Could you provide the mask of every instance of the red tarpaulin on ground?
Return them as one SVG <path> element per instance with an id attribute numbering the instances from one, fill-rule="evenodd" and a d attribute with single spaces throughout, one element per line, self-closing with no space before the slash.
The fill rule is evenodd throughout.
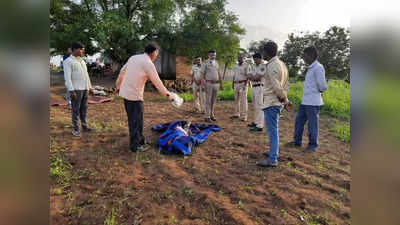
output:
<path id="1" fill-rule="evenodd" d="M 90 96 L 88 99 L 88 103 L 91 104 L 97 104 L 107 102 L 109 102 L 113 100 L 113 98 L 102 97 L 94 96 Z M 54 100 L 50 100 L 50 106 L 66 106 L 67 104 L 68 103 L 64 100 L 60 101 Z"/>

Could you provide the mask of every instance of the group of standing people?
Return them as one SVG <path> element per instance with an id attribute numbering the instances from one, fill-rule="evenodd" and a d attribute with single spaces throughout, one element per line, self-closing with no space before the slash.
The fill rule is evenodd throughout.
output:
<path id="1" fill-rule="evenodd" d="M 248 120 L 248 111 L 247 94 L 249 81 L 252 89 L 252 101 L 254 108 L 254 121 L 247 125 L 255 132 L 263 131 L 265 126 L 269 139 L 269 151 L 264 152 L 268 159 L 258 161 L 257 165 L 265 167 L 274 167 L 278 166 L 279 146 L 279 128 L 278 124 L 280 115 L 283 108 L 290 109 L 292 106 L 287 96 L 289 88 L 289 79 L 287 67 L 278 57 L 278 48 L 275 42 L 270 41 L 263 46 L 263 52 L 254 54 L 255 65 L 246 64 L 244 55 L 238 55 L 238 63 L 235 67 L 232 87 L 235 93 L 234 114 L 230 119 L 239 119 L 244 122 Z M 129 130 L 129 149 L 134 152 L 144 150 L 149 147 L 146 143 L 143 134 L 143 94 L 146 81 L 150 80 L 161 94 L 167 97 L 170 101 L 174 101 L 173 97 L 163 84 L 158 75 L 154 62 L 158 55 L 160 47 L 155 43 L 150 43 L 144 48 L 144 53 L 132 56 L 122 68 L 115 84 L 120 96 L 124 99 L 125 110 L 127 114 Z M 308 122 L 309 143 L 305 151 L 314 152 L 318 146 L 318 123 L 320 106 L 323 105 L 322 94 L 327 88 L 324 67 L 317 61 L 318 53 L 315 47 L 311 46 L 304 49 L 302 56 L 307 65 L 302 101 L 297 111 L 293 141 L 287 144 L 294 147 L 301 146 L 305 123 Z M 82 58 L 85 47 L 80 43 L 72 43 L 71 54 L 63 61 L 65 84 L 70 96 L 72 109 L 72 121 L 73 127 L 72 134 L 77 137 L 81 136 L 78 118 L 80 119 L 82 130 L 87 132 L 94 131 L 88 125 L 86 121 L 88 95 L 92 87 L 86 64 Z M 223 88 L 223 78 L 219 70 L 219 66 L 216 60 L 216 50 L 210 50 L 206 61 L 202 62 L 200 57 L 196 57 L 191 71 L 196 110 L 205 114 L 205 122 L 216 122 L 214 110 L 217 99 L 218 90 Z"/>
<path id="2" fill-rule="evenodd" d="M 262 132 L 265 126 L 269 139 L 269 151 L 263 152 L 268 158 L 257 162 L 257 165 L 265 167 L 275 167 L 278 165 L 279 147 L 279 125 L 278 125 L 280 114 L 283 108 L 291 109 L 292 105 L 287 96 L 289 88 L 289 79 L 288 70 L 285 64 L 277 57 L 278 49 L 276 42 L 270 41 L 263 46 L 263 52 L 255 53 L 253 57 L 255 64 L 253 65 L 246 63 L 244 54 L 238 55 L 238 62 L 233 70 L 234 74 L 232 82 L 232 88 L 234 91 L 235 100 L 234 105 L 234 115 L 229 118 L 234 119 L 238 119 L 244 122 L 248 120 L 248 104 L 247 97 L 249 82 L 252 89 L 252 102 L 254 114 L 254 121 L 248 124 L 251 132 Z M 295 129 L 293 140 L 287 145 L 295 147 L 301 147 L 305 123 L 308 121 L 309 144 L 305 150 L 310 152 L 315 151 L 318 146 L 318 130 L 319 108 L 323 103 L 321 93 L 327 89 L 327 84 L 325 78 L 325 72 L 323 66 L 317 61 L 318 55 L 316 48 L 312 46 L 305 48 L 302 56 L 307 65 L 306 75 L 302 100 L 296 116 Z M 222 78 L 218 70 L 218 64 L 215 60 L 215 50 L 209 51 L 209 59 L 202 65 L 200 57 L 196 57 L 191 71 L 195 104 L 195 108 L 200 112 L 205 112 L 205 122 L 217 121 L 214 115 L 215 102 L 218 90 L 218 82 L 222 86 Z"/>

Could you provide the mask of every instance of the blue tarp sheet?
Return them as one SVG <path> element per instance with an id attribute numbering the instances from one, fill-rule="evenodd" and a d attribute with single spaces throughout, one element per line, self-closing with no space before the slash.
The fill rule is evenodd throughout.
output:
<path id="1" fill-rule="evenodd" d="M 157 142 L 159 151 L 169 154 L 174 153 L 181 153 L 185 155 L 191 154 L 192 147 L 203 143 L 212 132 L 217 132 L 221 130 L 219 126 L 211 124 L 191 124 L 187 127 L 188 121 L 177 121 L 174 122 L 156 125 L 152 127 L 152 130 L 163 133 L 158 137 Z"/>

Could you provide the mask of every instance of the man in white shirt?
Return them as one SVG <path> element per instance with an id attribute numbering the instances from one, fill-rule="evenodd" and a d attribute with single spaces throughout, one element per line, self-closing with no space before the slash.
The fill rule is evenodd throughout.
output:
<path id="1" fill-rule="evenodd" d="M 145 48 L 145 52 L 142 54 L 135 55 L 129 58 L 128 62 L 123 66 L 116 82 L 116 87 L 119 91 L 119 95 L 124 98 L 124 103 L 128 119 L 130 142 L 129 147 L 132 152 L 143 151 L 146 149 L 145 140 L 143 133 L 143 96 L 145 84 L 147 80 L 150 80 L 161 94 L 169 98 L 169 100 L 173 101 L 173 97 L 165 87 L 159 77 L 155 66 L 153 62 L 157 58 L 160 47 L 155 43 L 149 43 Z"/>
<path id="2" fill-rule="evenodd" d="M 72 106 L 72 117 L 73 129 L 72 134 L 77 137 L 81 136 L 80 130 L 78 124 L 78 115 L 81 121 L 82 131 L 89 132 L 93 130 L 87 125 L 86 117 L 87 113 L 88 95 L 92 87 L 85 61 L 82 58 L 84 52 L 85 46 L 78 42 L 73 43 L 71 48 L 72 52 L 71 56 L 66 59 L 63 63 L 65 82 L 67 89 L 70 93 L 71 102 Z"/>
<path id="3" fill-rule="evenodd" d="M 290 146 L 301 147 L 304 128 L 305 123 L 308 122 L 309 143 L 306 150 L 311 152 L 316 150 L 318 146 L 318 129 L 320 106 L 324 104 L 322 98 L 322 92 L 328 89 L 327 84 L 325 77 L 325 71 L 323 66 L 317 60 L 318 56 L 318 52 L 314 46 L 311 46 L 304 49 L 303 53 L 303 58 L 307 65 L 307 69 L 304 83 L 304 87 L 303 92 L 302 101 L 299 107 L 296 117 L 295 126 L 294 137 L 293 141 L 289 143 Z"/>
<path id="4" fill-rule="evenodd" d="M 196 57 L 193 64 L 191 69 L 192 85 L 193 95 L 194 99 L 195 109 L 196 110 L 201 113 L 205 111 L 204 107 L 205 101 L 205 93 L 204 88 L 201 87 L 202 80 L 201 71 L 201 57 Z"/>
<path id="5" fill-rule="evenodd" d="M 67 102 L 67 106 L 69 109 L 73 109 L 72 108 L 71 104 L 72 105 L 70 97 L 70 94 L 68 89 L 66 89 L 66 93 L 65 97 Z M 67 52 L 63 57 L 63 63 L 72 53 L 72 52 L 71 48 L 68 48 Z"/>

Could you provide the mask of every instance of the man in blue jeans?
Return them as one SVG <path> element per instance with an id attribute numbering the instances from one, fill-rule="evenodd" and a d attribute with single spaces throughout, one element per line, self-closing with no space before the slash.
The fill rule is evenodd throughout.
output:
<path id="1" fill-rule="evenodd" d="M 268 167 L 275 167 L 278 165 L 279 147 L 279 131 L 278 127 L 279 115 L 283 104 L 287 108 L 292 106 L 287 97 L 287 93 L 289 88 L 288 73 L 287 67 L 285 65 L 277 56 L 277 44 L 274 42 L 267 42 L 264 46 L 264 55 L 268 62 L 266 66 L 266 71 L 264 75 L 263 102 L 263 106 L 264 118 L 267 129 L 267 133 L 269 136 L 269 152 L 264 153 L 269 157 L 267 159 L 257 162 L 257 166 Z"/>
<path id="2" fill-rule="evenodd" d="M 294 140 L 288 144 L 289 146 L 296 147 L 300 147 L 302 143 L 303 132 L 305 123 L 308 121 L 308 129 L 309 143 L 306 149 L 306 151 L 312 152 L 316 150 L 318 146 L 318 122 L 319 118 L 320 106 L 323 105 L 322 94 L 327 88 L 327 83 L 325 77 L 325 71 L 323 66 L 317 60 L 318 56 L 318 52 L 314 46 L 311 46 L 304 49 L 303 54 L 303 58 L 308 66 L 306 72 L 302 101 L 299 107 L 296 117 L 294 135 Z"/>

